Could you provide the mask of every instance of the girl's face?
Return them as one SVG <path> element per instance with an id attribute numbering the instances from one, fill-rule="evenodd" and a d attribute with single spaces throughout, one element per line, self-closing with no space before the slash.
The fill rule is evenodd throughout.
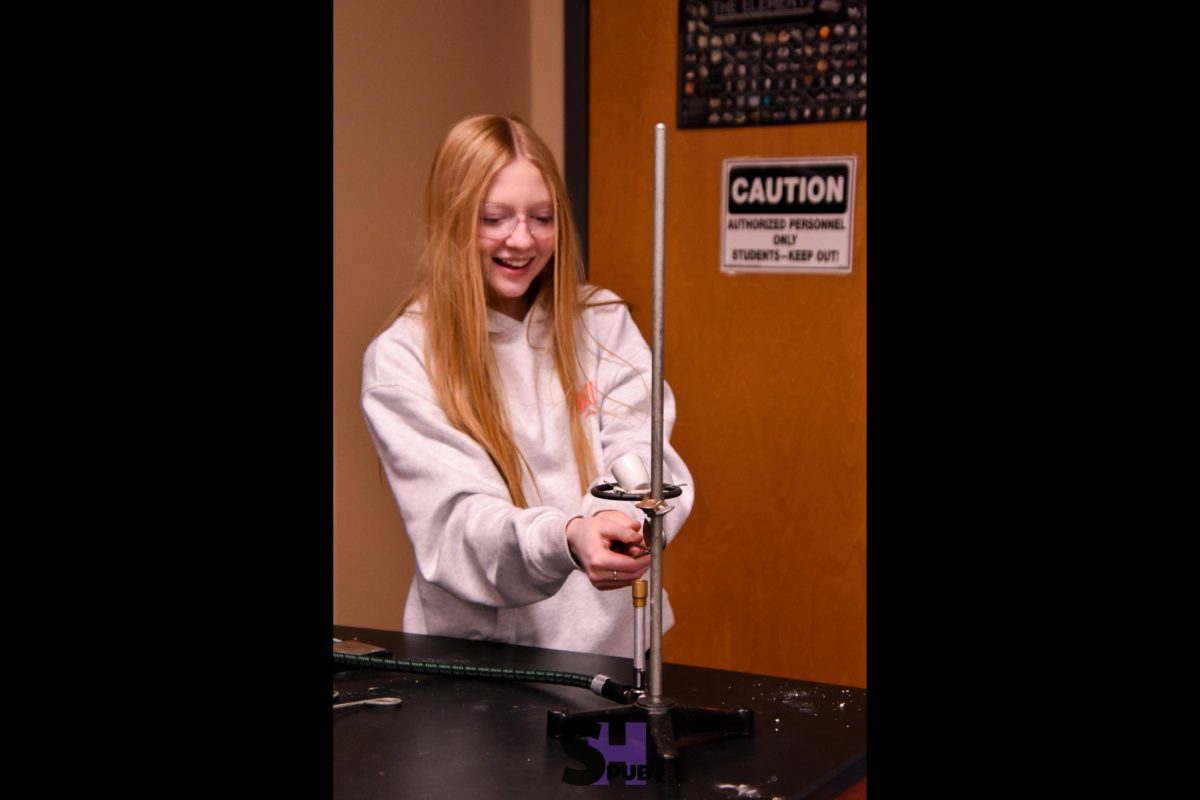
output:
<path id="1" fill-rule="evenodd" d="M 529 287 L 546 266 L 554 252 L 555 238 L 554 206 L 551 194 L 538 169 L 522 156 L 500 169 L 494 177 L 484 197 L 478 224 L 478 244 L 484 275 L 488 306 L 518 320 L 523 319 L 532 303 Z"/>

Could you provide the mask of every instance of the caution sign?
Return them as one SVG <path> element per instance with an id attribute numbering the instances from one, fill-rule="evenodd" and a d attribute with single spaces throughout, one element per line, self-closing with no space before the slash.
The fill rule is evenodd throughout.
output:
<path id="1" fill-rule="evenodd" d="M 768 272 L 847 274 L 851 273 L 856 156 L 786 159 L 725 159 L 723 165 L 722 240 L 722 271 L 739 273 Z"/>

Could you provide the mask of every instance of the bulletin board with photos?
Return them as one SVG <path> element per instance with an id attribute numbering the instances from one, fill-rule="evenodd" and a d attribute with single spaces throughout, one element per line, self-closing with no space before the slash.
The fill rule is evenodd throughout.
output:
<path id="1" fill-rule="evenodd" d="M 867 119 L 867 0 L 680 0 L 677 125 L 680 129 L 814 123 Z"/>

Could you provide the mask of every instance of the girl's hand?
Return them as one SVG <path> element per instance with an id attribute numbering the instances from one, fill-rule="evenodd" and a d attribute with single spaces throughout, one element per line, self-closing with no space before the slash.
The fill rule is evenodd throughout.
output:
<path id="1" fill-rule="evenodd" d="M 642 542 L 641 524 L 632 520 L 622 512 L 607 510 L 590 517 L 582 517 L 571 520 L 566 529 L 568 545 L 594 586 L 599 590 L 611 590 L 630 586 L 633 580 L 640 578 L 650 566 L 650 557 Z M 612 551 L 612 546 L 619 541 L 629 549 L 629 554 Z"/>

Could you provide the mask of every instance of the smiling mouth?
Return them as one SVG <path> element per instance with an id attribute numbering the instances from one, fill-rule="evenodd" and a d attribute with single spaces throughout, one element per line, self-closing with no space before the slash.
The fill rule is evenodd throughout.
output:
<path id="1" fill-rule="evenodd" d="M 493 261 L 502 266 L 512 269 L 522 269 L 529 265 L 533 259 L 532 257 L 520 260 L 508 260 L 497 257 L 493 257 Z"/>

